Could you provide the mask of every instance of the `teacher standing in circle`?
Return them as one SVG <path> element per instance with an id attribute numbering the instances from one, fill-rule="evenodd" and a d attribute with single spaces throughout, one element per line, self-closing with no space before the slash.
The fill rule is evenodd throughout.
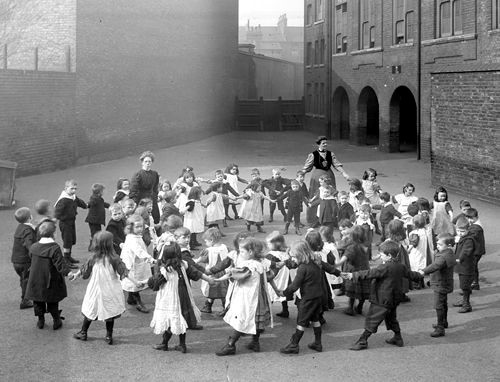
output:
<path id="1" fill-rule="evenodd" d="M 160 214 L 157 201 L 158 196 L 159 178 L 159 174 L 151 168 L 155 158 L 154 154 L 150 151 L 145 151 L 140 156 L 142 169 L 135 173 L 131 179 L 130 190 L 129 197 L 134 200 L 137 205 L 141 199 L 150 198 L 153 204 L 152 216 L 156 225 L 158 224 L 160 219 Z"/>
<path id="2" fill-rule="evenodd" d="M 309 194 L 311 198 L 318 193 L 320 184 L 319 181 L 320 176 L 325 175 L 330 178 L 330 183 L 336 190 L 336 182 L 332 167 L 339 171 L 346 179 L 349 177 L 343 168 L 342 163 L 338 161 L 334 154 L 326 149 L 328 145 L 326 136 L 319 136 L 316 141 L 318 149 L 309 154 L 303 168 L 304 173 L 311 172 Z M 317 225 L 318 219 L 316 215 L 319 198 L 316 198 L 317 202 L 307 209 L 307 222 L 312 227 Z"/>

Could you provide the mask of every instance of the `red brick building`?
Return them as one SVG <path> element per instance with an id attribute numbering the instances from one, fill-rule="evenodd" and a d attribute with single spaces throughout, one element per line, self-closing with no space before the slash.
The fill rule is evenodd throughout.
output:
<path id="1" fill-rule="evenodd" d="M 380 0 L 305 0 L 305 74 L 306 122 L 309 129 L 330 136 L 334 139 L 350 139 L 352 143 L 378 145 L 381 150 L 389 152 L 414 150 L 418 158 L 432 161 L 432 182 L 489 200 L 500 201 L 499 167 L 500 125 L 499 90 L 500 52 L 500 0 L 441 0 L 437 1 L 403 0 L 384 1 Z M 322 62 L 322 51 L 327 53 L 327 58 Z M 326 47 L 322 46 L 323 35 L 326 40 Z"/>

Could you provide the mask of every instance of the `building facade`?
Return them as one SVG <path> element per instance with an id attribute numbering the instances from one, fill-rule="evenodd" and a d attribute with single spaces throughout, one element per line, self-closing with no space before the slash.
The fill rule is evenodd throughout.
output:
<path id="1" fill-rule="evenodd" d="M 474 194 L 488 200 L 500 201 L 500 188 L 491 173 L 499 173 L 498 160 L 499 136 L 498 93 L 494 91 L 500 68 L 499 0 L 440 0 L 432 1 L 410 0 L 305 0 L 305 40 L 306 60 L 316 58 L 316 41 L 321 41 L 315 16 L 324 14 L 323 30 L 332 53 L 325 62 L 325 72 L 320 77 L 321 67 L 313 62 L 305 67 L 306 126 L 312 130 L 337 139 L 349 139 L 352 143 L 376 145 L 385 152 L 414 151 L 417 158 L 432 161 L 432 182 L 465 192 L 472 189 L 467 184 L 482 184 Z M 318 78 L 327 78 L 331 67 L 331 88 L 327 96 L 321 96 L 321 84 L 317 87 Z M 467 91 L 476 84 L 479 88 L 473 92 Z M 326 110 L 324 118 L 316 110 Z M 464 163 L 469 161 L 470 169 L 464 169 Z M 466 153 L 471 159 L 462 158 Z M 444 90 L 440 84 L 447 84 Z"/>

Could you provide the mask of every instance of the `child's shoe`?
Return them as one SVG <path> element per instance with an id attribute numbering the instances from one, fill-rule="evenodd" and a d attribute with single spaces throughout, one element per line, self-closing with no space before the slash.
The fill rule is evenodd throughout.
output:
<path id="1" fill-rule="evenodd" d="M 257 232 L 261 233 L 265 233 L 267 232 L 263 230 L 261 226 L 257 226 Z"/>
<path id="2" fill-rule="evenodd" d="M 215 352 L 217 356 L 221 356 L 234 355 L 236 352 L 235 342 L 236 342 L 235 338 L 234 338 L 230 336 L 228 340 L 228 342 L 219 352 Z"/>
<path id="3" fill-rule="evenodd" d="M 322 352 L 322 346 L 321 339 L 322 331 L 321 327 L 313 327 L 313 329 L 315 337 L 315 341 L 312 343 L 308 344 L 308 346 L 309 348 L 318 352 Z"/>
<path id="4" fill-rule="evenodd" d="M 443 328 L 446 329 L 447 329 L 449 325 L 447 321 L 445 321 L 443 325 Z M 438 324 L 433 324 L 432 326 L 435 330 L 438 326 Z"/>
<path id="5" fill-rule="evenodd" d="M 285 354 L 298 354 L 299 352 L 299 345 L 291 342 L 283 348 L 280 349 L 280 353 Z"/>
<path id="6" fill-rule="evenodd" d="M 252 350 L 254 352 L 260 352 L 260 344 L 258 340 L 252 339 L 253 340 L 246 345 L 247 349 Z"/>
<path id="7" fill-rule="evenodd" d="M 474 290 L 480 290 L 480 287 L 478 283 L 472 283 L 471 285 L 471 289 Z"/>
<path id="8" fill-rule="evenodd" d="M 295 234 L 301 236 L 299 235 L 303 235 L 302 234 L 300 230 L 300 228 L 296 228 L 295 230 Z"/>
<path id="9" fill-rule="evenodd" d="M 61 328 L 63 325 L 63 323 L 61 319 L 60 318 L 56 318 L 55 320 L 54 318 L 53 326 L 53 330 L 57 330 Z"/>
<path id="10" fill-rule="evenodd" d="M 45 320 L 44 316 L 38 316 L 37 327 L 37 328 L 42 329 L 43 329 L 45 324 Z"/>
<path id="11" fill-rule="evenodd" d="M 385 340 L 386 343 L 400 347 L 402 347 L 404 346 L 404 342 L 402 338 L 400 333 L 395 333 L 393 337 L 389 339 Z"/>
<path id="12" fill-rule="evenodd" d="M 172 333 L 167 331 L 163 333 L 163 338 L 162 343 L 153 345 L 153 349 L 158 350 L 164 351 L 168 351 L 168 343 L 172 335 Z"/>
<path id="13" fill-rule="evenodd" d="M 212 304 L 214 303 L 207 300 L 205 303 L 205 304 L 200 310 L 201 312 L 206 313 L 212 313 Z"/>
<path id="14" fill-rule="evenodd" d="M 363 339 L 360 339 L 354 343 L 349 349 L 355 351 L 357 351 L 367 349 L 367 341 Z"/>
<path id="15" fill-rule="evenodd" d="M 83 341 L 87 341 L 87 332 L 82 330 L 80 330 L 80 331 L 74 334 L 73 337 L 74 338 Z"/>
<path id="16" fill-rule="evenodd" d="M 112 345 L 113 343 L 113 341 L 112 334 L 107 334 L 105 338 L 105 341 L 108 345 Z"/>
<path id="17" fill-rule="evenodd" d="M 435 330 L 429 335 L 434 338 L 445 336 L 445 332 L 444 327 L 438 326 L 436 324 Z"/>
<path id="18" fill-rule="evenodd" d="M 32 301 L 24 299 L 23 299 L 20 304 L 20 308 L 21 310 L 26 309 L 32 308 L 34 306 Z"/>
<path id="19" fill-rule="evenodd" d="M 179 344 L 175 346 L 174 350 L 179 351 L 184 354 L 187 352 L 187 349 L 185 341 L 186 339 L 186 335 L 185 333 L 179 335 Z"/>

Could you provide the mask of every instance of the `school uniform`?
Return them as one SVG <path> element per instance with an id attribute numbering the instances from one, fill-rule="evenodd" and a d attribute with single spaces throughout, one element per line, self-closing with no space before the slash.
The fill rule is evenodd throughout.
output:
<path id="1" fill-rule="evenodd" d="M 351 220 L 349 221 L 354 221 L 355 219 L 355 213 L 354 208 L 349 202 L 345 202 L 347 203 L 341 204 L 339 206 L 337 217 L 338 222 L 342 221 L 344 219 Z"/>
<path id="2" fill-rule="evenodd" d="M 54 217 L 59 220 L 59 226 L 63 242 L 63 248 L 69 249 L 76 244 L 76 228 L 75 224 L 77 212 L 77 208 L 87 209 L 87 203 L 86 203 L 75 195 L 70 196 L 63 191 L 55 205 L 54 212 Z"/>
<path id="3" fill-rule="evenodd" d="M 15 271 L 18 275 L 20 279 L 22 305 L 25 301 L 25 294 L 28 281 L 31 262 L 31 258 L 29 254 L 29 251 L 31 247 L 36 240 L 35 231 L 30 224 L 22 223 L 18 225 L 14 234 L 14 239 L 12 249 L 11 261 Z"/>
<path id="4" fill-rule="evenodd" d="M 338 205 L 336 200 L 333 196 L 326 198 L 321 198 L 318 208 L 318 212 L 317 214 L 320 225 L 329 226 L 333 228 L 338 228 L 338 222 L 337 218 L 338 214 Z"/>
<path id="5" fill-rule="evenodd" d="M 400 212 L 395 209 L 394 205 L 390 202 L 386 203 L 382 206 L 379 216 L 379 218 L 381 225 L 382 231 L 381 242 L 385 241 L 387 232 L 386 232 L 388 224 L 396 217 L 401 218 L 402 216 Z"/>
<path id="6" fill-rule="evenodd" d="M 478 263 L 483 255 L 486 253 L 485 248 L 485 244 L 484 231 L 482 227 L 478 221 L 470 225 L 468 232 L 474 237 L 475 241 L 474 245 L 475 249 L 473 257 L 474 259 L 474 268 L 473 287 L 477 289 L 479 288 L 479 276 Z"/>
<path id="7" fill-rule="evenodd" d="M 89 225 L 91 235 L 91 239 L 95 234 L 95 233 L 101 230 L 101 226 L 105 224 L 106 210 L 110 205 L 104 201 L 104 199 L 100 196 L 92 195 L 88 203 L 88 214 L 85 220 Z"/>
<path id="8" fill-rule="evenodd" d="M 111 219 L 106 227 L 106 231 L 113 233 L 113 247 L 116 253 L 119 255 L 121 254 L 121 249 L 120 244 L 124 243 L 126 238 L 125 229 L 125 220 L 121 219 L 118 221 Z"/>
<path id="9" fill-rule="evenodd" d="M 262 181 L 262 187 L 269 189 L 269 198 L 274 200 L 284 193 L 289 188 L 290 184 L 290 180 L 280 177 L 278 178 L 272 178 Z M 277 205 L 284 218 L 286 218 L 286 213 L 282 198 L 275 203 L 273 202 L 269 202 L 270 216 L 270 221 L 272 221 L 274 212 Z"/>

